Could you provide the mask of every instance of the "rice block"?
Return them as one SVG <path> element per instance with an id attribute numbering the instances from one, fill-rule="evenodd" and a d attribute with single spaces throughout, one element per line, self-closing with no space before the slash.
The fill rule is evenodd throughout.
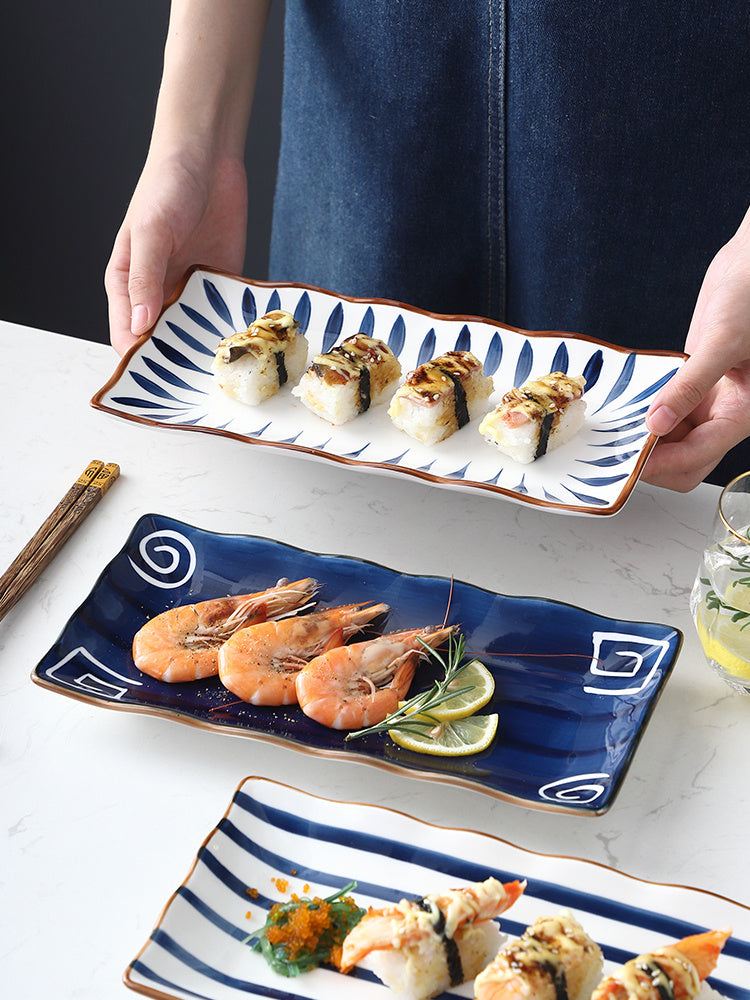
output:
<path id="1" fill-rule="evenodd" d="M 429 1000 L 458 985 L 452 978 L 450 965 L 447 960 L 445 943 L 438 934 L 429 934 L 396 948 L 374 950 L 357 964 L 374 973 L 393 993 L 396 1000 Z M 506 939 L 495 920 L 464 924 L 456 933 L 454 940 L 460 965 L 462 982 L 470 982 L 480 973 L 497 953 L 499 947 Z"/>
<path id="2" fill-rule="evenodd" d="M 569 1000 L 590 1000 L 591 993 L 600 981 L 603 970 L 603 955 L 600 947 L 584 930 L 580 924 L 567 909 L 554 916 L 541 916 L 518 938 L 507 942 L 475 979 L 474 994 L 477 1000 L 498 996 L 529 997 L 553 997 L 556 993 L 555 984 L 564 984 L 564 996 Z"/>
<path id="3" fill-rule="evenodd" d="M 561 372 L 554 372 L 530 381 L 519 388 L 513 388 L 504 395 L 499 405 L 484 417 L 479 426 L 479 431 L 485 439 L 516 462 L 529 464 L 550 451 L 570 441 L 579 431 L 583 423 L 586 405 L 582 397 L 586 383 L 582 376 L 570 377 Z"/>
<path id="4" fill-rule="evenodd" d="M 395 394 L 388 411 L 394 425 L 416 440 L 428 445 L 433 445 L 445 439 L 486 410 L 488 399 L 493 390 L 492 379 L 484 375 L 481 362 L 469 351 L 450 351 L 418 367 L 410 373 Z"/>
<path id="5" fill-rule="evenodd" d="M 219 341 L 211 368 L 222 390 L 229 396 L 245 404 L 255 406 L 276 394 L 280 388 L 288 382 L 295 382 L 300 378 L 307 361 L 309 343 L 299 331 L 299 324 L 290 313 L 280 310 L 272 310 L 247 328 Z"/>
<path id="6" fill-rule="evenodd" d="M 394 354 L 383 341 L 358 333 L 327 352 L 316 355 L 297 386 L 291 390 L 309 410 L 331 423 L 344 424 L 383 400 L 401 377 L 401 366 Z"/>

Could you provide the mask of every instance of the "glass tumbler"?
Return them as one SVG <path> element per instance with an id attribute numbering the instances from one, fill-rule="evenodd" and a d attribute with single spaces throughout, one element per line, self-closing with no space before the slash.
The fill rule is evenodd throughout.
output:
<path id="1" fill-rule="evenodd" d="M 724 488 L 720 496 L 710 538 L 703 552 L 701 564 L 692 590 L 690 605 L 692 617 L 709 664 L 734 690 L 744 694 L 750 694 L 750 471 L 737 477 Z"/>

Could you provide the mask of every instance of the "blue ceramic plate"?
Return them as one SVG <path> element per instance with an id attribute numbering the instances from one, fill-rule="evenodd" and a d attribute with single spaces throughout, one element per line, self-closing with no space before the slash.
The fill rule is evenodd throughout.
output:
<path id="1" fill-rule="evenodd" d="M 355 879 L 354 897 L 362 906 L 381 906 L 495 876 L 501 880 L 527 879 L 526 893 L 500 918 L 501 932 L 514 938 L 541 916 L 569 909 L 603 949 L 606 975 L 633 956 L 704 930 L 734 928 L 708 984 L 729 1000 L 750 1000 L 750 909 L 700 890 L 643 882 L 592 862 L 532 853 L 486 834 L 432 826 L 386 808 L 325 800 L 257 777 L 241 783 L 225 816 L 203 844 L 184 883 L 171 897 L 148 941 L 124 973 L 126 986 L 152 997 L 217 1000 L 263 997 L 287 1000 L 387 1000 L 394 995 L 370 974 L 358 969 L 346 977 L 325 967 L 291 980 L 278 975 L 243 941 L 263 924 L 271 903 L 288 899 L 291 894 L 328 896 Z M 474 996 L 469 983 L 449 995 Z M 275 888 L 274 878 L 288 882 L 286 894 Z M 257 899 L 249 898 L 247 889 L 257 889 Z"/>
<path id="2" fill-rule="evenodd" d="M 311 753 L 333 755 L 469 787 L 527 805 L 588 814 L 602 813 L 612 804 L 681 646 L 682 633 L 665 625 L 611 620 L 573 606 L 537 598 L 508 597 L 440 577 L 413 576 L 357 559 L 310 553 L 267 539 L 211 533 L 157 514 L 142 516 L 125 544 L 34 672 L 34 680 L 56 691 L 108 707 L 158 715 L 221 732 L 265 739 Z M 308 719 L 297 706 L 270 708 L 241 703 L 215 679 L 170 685 L 143 675 L 134 665 L 131 652 L 132 637 L 149 618 L 167 608 L 232 593 L 252 593 L 269 587 L 281 578 L 298 579 L 311 576 L 323 584 L 316 598 L 324 606 L 372 600 L 390 605 L 387 631 L 441 623 L 450 604 L 448 620 L 461 624 L 467 648 L 495 674 L 495 698 L 482 712 L 499 712 L 499 734 L 489 750 L 471 757 L 445 758 L 405 751 L 381 734 L 346 742 L 344 735 Z M 428 687 L 434 674 L 427 663 L 416 675 L 411 692 Z"/>
<path id="3" fill-rule="evenodd" d="M 527 332 L 475 318 L 436 316 L 397 303 L 347 298 L 307 286 L 258 283 L 206 269 L 192 269 L 152 330 L 119 365 L 111 380 L 91 400 L 95 407 L 144 424 L 220 434 L 248 442 L 288 449 L 295 453 L 352 465 L 364 470 L 408 475 L 434 485 L 488 493 L 562 513 L 606 516 L 622 509 L 656 441 L 645 429 L 645 414 L 654 396 L 685 360 L 683 355 L 665 352 L 633 352 L 588 338 L 557 332 Z M 492 406 L 512 387 L 554 370 L 585 376 L 587 411 L 584 426 L 574 440 L 530 465 L 515 464 L 482 439 L 476 419 L 439 445 L 425 447 L 392 426 L 385 404 L 376 406 L 347 424 L 335 427 L 309 412 L 286 385 L 276 396 L 255 408 L 231 400 L 218 389 L 209 368 L 219 341 L 277 307 L 294 314 L 309 342 L 310 357 L 361 331 L 385 341 L 398 358 L 404 375 L 420 364 L 449 350 L 472 350 L 496 385 Z"/>

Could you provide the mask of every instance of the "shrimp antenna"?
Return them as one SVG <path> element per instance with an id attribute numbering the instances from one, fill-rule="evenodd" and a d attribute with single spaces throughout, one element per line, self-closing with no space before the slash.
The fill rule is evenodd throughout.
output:
<path id="1" fill-rule="evenodd" d="M 450 581 L 450 585 L 448 598 L 448 602 L 443 622 L 442 627 L 446 626 L 451 607 L 452 601 L 454 581 L 453 575 L 451 573 Z"/>

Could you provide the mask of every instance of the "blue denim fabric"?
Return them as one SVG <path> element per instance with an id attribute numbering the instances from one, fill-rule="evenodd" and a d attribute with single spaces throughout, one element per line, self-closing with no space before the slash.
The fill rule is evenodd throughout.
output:
<path id="1" fill-rule="evenodd" d="M 343 294 L 393 298 L 434 311 L 484 315 L 528 329 L 567 329 L 628 346 L 681 349 L 702 275 L 714 252 L 732 235 L 748 204 L 748 126 L 750 122 L 750 4 L 745 0 L 587 0 L 369 0 L 287 0 L 282 138 L 269 277 L 317 284 Z"/>
<path id="2" fill-rule="evenodd" d="M 441 312 L 497 312 L 498 264 L 503 245 L 501 140 L 502 8 L 495 9 L 492 18 L 473 16 L 475 0 L 467 0 L 465 10 L 453 0 L 367 0 L 288 0 L 286 9 L 285 70 L 281 148 L 275 205 L 270 272 L 273 280 L 294 280 L 326 287 L 343 294 L 392 298 Z M 489 128 L 496 129 L 495 141 L 488 147 Z"/>

